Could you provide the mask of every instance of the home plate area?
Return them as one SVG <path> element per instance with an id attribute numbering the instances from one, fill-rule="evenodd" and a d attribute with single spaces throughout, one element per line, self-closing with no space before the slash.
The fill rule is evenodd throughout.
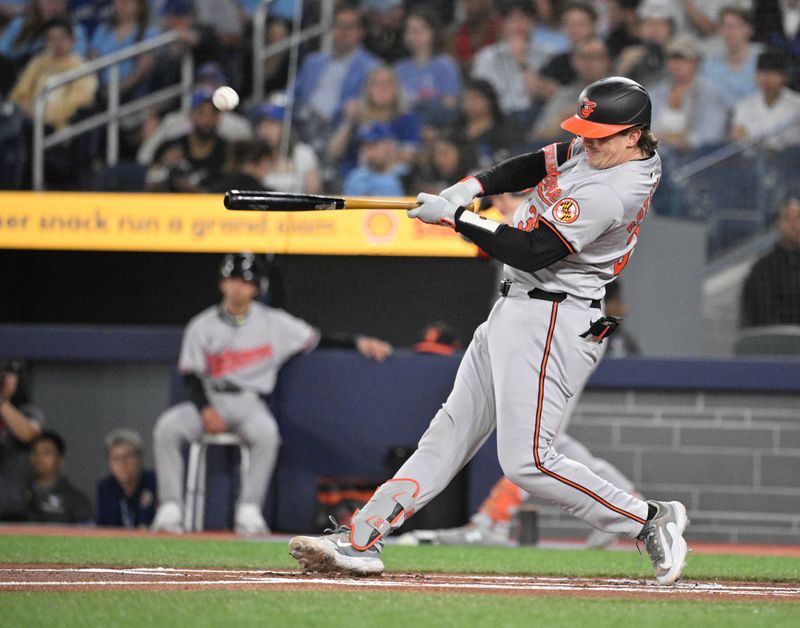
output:
<path id="1" fill-rule="evenodd" d="M 412 592 L 473 593 L 516 595 L 580 595 L 594 597 L 654 597 L 696 599 L 750 599 L 800 601 L 800 585 L 775 583 L 709 582 L 685 581 L 670 587 L 659 586 L 653 581 L 621 579 L 480 575 L 388 573 L 378 577 L 357 578 L 284 571 L 159 568 L 72 567 L 33 565 L 7 565 L 0 569 L 0 591 L 85 590 L 123 590 L 127 589 L 150 590 L 252 589 L 261 590 L 381 590 L 392 589 Z"/>

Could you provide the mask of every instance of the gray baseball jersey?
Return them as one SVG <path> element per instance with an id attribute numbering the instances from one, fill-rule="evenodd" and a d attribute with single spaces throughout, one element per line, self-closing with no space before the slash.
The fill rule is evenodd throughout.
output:
<path id="1" fill-rule="evenodd" d="M 283 311 L 254 302 L 244 321 L 237 324 L 217 306 L 212 306 L 192 318 L 185 331 L 179 361 L 179 371 L 192 372 L 202 376 L 205 381 L 227 381 L 243 389 L 269 394 L 273 391 L 279 369 L 288 358 L 299 352 L 313 350 L 319 339 L 319 332 L 306 322 Z"/>
<path id="2" fill-rule="evenodd" d="M 661 174 L 659 155 L 601 170 L 590 166 L 577 138 L 559 165 L 556 144 L 543 148 L 547 173 L 515 214 L 514 227 L 529 232 L 545 221 L 565 244 L 571 254 L 532 273 L 508 266 L 503 271 L 513 281 L 505 297 L 496 302 L 488 319 L 476 331 L 459 368 L 453 390 L 423 436 L 415 453 L 394 476 L 416 482 L 415 508 L 419 509 L 439 493 L 479 448 L 492 431 L 496 429 L 498 454 L 505 476 L 528 493 L 557 505 L 598 529 L 634 537 L 642 531 L 649 510 L 645 502 L 626 491 L 631 484 L 615 485 L 584 460 L 569 458 L 558 439 L 570 401 L 581 391 L 603 348 L 587 331 L 603 314 L 595 301 L 604 295 L 604 286 L 622 271 L 637 241 L 640 222 L 644 219 Z M 534 287 L 547 292 L 552 298 L 533 298 Z M 361 511 L 372 515 L 372 501 Z"/>
<path id="3" fill-rule="evenodd" d="M 661 160 L 657 153 L 648 159 L 629 161 L 608 169 L 597 169 L 590 166 L 583 151 L 582 141 L 579 137 L 572 142 L 566 161 L 559 165 L 555 143 L 543 149 L 548 174 L 533 190 L 529 197 L 516 210 L 513 223 L 517 228 L 528 231 L 536 227 L 541 216 L 555 228 L 572 252 L 568 257 L 530 274 L 506 265 L 505 276 L 527 291 L 537 287 L 550 292 L 561 292 L 588 299 L 603 298 L 605 284 L 613 280 L 624 268 L 637 242 L 641 222 L 648 211 L 653 194 L 661 177 Z"/>
<path id="4" fill-rule="evenodd" d="M 319 332 L 307 323 L 281 310 L 253 302 L 248 313 L 237 320 L 225 313 L 219 305 L 208 308 L 191 319 L 185 331 L 179 361 L 180 372 L 198 374 L 204 381 L 209 401 L 224 419 L 229 430 L 239 435 L 250 449 L 250 464 L 240 487 L 239 503 L 262 505 L 277 458 L 280 439 L 277 423 L 266 405 L 259 396 L 272 393 L 279 369 L 288 358 L 299 352 L 313 350 L 319 339 Z M 202 417 L 194 404 L 188 401 L 173 406 L 161 415 L 154 430 L 154 450 L 160 503 L 170 502 L 181 503 L 184 465 L 180 444 L 198 440 L 204 432 Z M 214 383 L 234 384 L 234 388 L 217 390 Z"/>

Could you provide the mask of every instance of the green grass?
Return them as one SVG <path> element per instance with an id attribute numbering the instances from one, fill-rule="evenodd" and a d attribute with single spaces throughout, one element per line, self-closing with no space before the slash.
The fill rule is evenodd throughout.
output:
<path id="1" fill-rule="evenodd" d="M 262 569 L 294 569 L 297 564 L 289 557 L 286 543 L 227 540 L 210 540 L 134 537 L 128 538 L 20 536 L 0 536 L 0 563 L 50 563 L 82 565 L 220 567 Z M 630 551 L 597 551 L 524 548 L 437 547 L 431 546 L 409 547 L 388 545 L 384 551 L 384 561 L 390 571 L 421 572 L 489 573 L 650 578 L 653 570 L 646 556 Z M 780 581 L 800 582 L 800 558 L 697 554 L 689 556 L 685 579 L 709 580 Z"/>
<path id="2" fill-rule="evenodd" d="M 190 626 L 194 628 L 209 626 L 295 626 L 329 628 L 338 626 L 403 627 L 454 626 L 461 628 L 476 626 L 506 627 L 521 626 L 642 626 L 653 628 L 664 626 L 768 626 L 772 628 L 796 625 L 800 608 L 797 604 L 737 602 L 696 603 L 676 600 L 629 600 L 453 594 L 430 595 L 409 593 L 357 592 L 345 595 L 340 592 L 281 591 L 276 592 L 211 590 L 183 592 L 100 591 L 71 593 L 0 593 L 0 626 Z"/>

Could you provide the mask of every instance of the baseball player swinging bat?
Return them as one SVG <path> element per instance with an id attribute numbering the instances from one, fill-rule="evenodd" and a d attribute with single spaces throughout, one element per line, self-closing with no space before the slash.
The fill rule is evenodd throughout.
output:
<path id="1" fill-rule="evenodd" d="M 275 192 L 230 190 L 224 196 L 224 206 L 230 210 L 271 211 L 307 211 L 353 209 L 390 209 L 407 210 L 415 208 L 420 204 L 416 201 L 407 201 L 394 199 L 351 197 L 336 197 L 316 195 Z"/>

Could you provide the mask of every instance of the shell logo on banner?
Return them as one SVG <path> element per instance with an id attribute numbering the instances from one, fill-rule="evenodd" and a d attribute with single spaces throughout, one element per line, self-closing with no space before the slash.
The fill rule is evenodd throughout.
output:
<path id="1" fill-rule="evenodd" d="M 389 243 L 395 238 L 398 228 L 398 224 L 396 212 L 376 210 L 366 212 L 362 224 L 365 237 L 370 244 L 385 244 Z"/>

